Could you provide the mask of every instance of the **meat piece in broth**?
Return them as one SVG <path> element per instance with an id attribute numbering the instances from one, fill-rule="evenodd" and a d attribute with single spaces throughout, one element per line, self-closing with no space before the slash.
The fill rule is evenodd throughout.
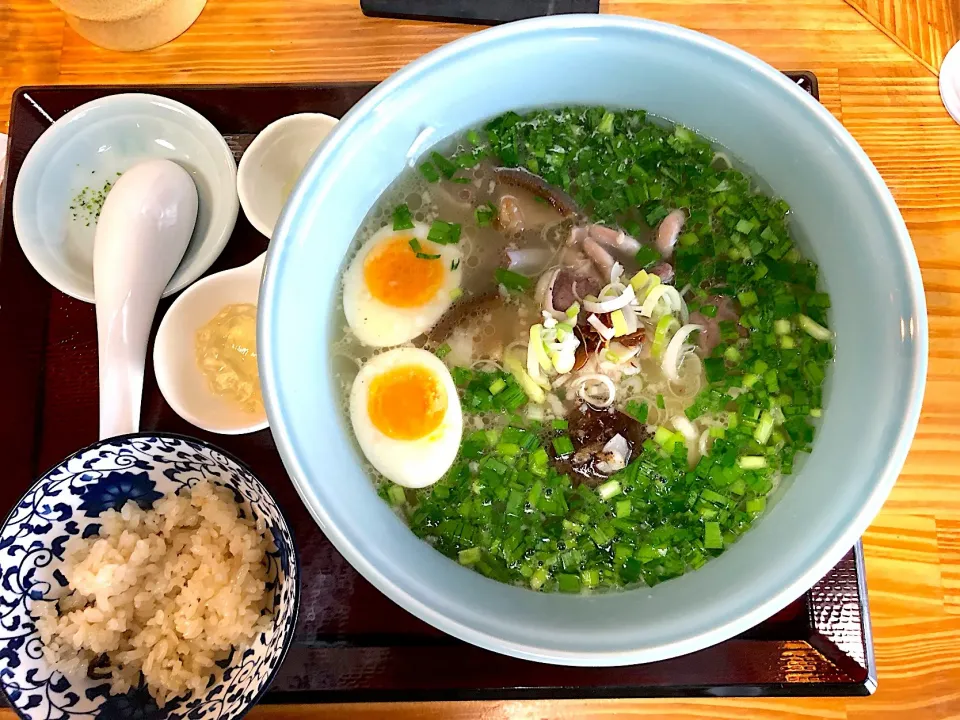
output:
<path id="1" fill-rule="evenodd" d="M 546 182 L 543 178 L 526 170 L 518 168 L 498 168 L 493 171 L 497 183 L 515 188 L 521 188 L 544 201 L 563 217 L 579 216 L 580 212 L 576 203 L 568 194 Z"/>
<path id="2" fill-rule="evenodd" d="M 708 296 L 700 305 L 716 305 L 717 311 L 714 317 L 708 317 L 700 312 L 691 313 L 689 320 L 691 324 L 699 325 L 704 329 L 699 332 L 698 353 L 705 358 L 718 346 L 721 340 L 720 321 L 731 321 L 735 323 L 739 323 L 740 314 L 736 301 L 727 296 Z M 737 325 L 740 336 L 746 336 L 747 330 Z"/>
<path id="3" fill-rule="evenodd" d="M 657 229 L 655 240 L 655 246 L 664 258 L 673 255 L 673 250 L 686 221 L 686 215 L 683 210 L 673 210 L 664 217 Z"/>
<path id="4" fill-rule="evenodd" d="M 574 453 L 564 458 L 558 457 L 554 451 L 552 458 L 558 472 L 568 474 L 575 483 L 581 482 L 593 487 L 600 484 L 612 474 L 626 465 L 632 457 L 636 455 L 641 445 L 650 435 L 645 426 L 629 416 L 613 408 L 598 409 L 584 402 L 580 402 L 567 414 L 568 432 L 574 447 Z"/>
<path id="5" fill-rule="evenodd" d="M 498 294 L 491 294 L 460 301 L 453 305 L 424 338 L 424 345 L 433 350 L 446 342 L 452 350 L 443 358 L 448 365 L 468 367 L 481 360 L 502 361 L 504 351 L 507 345 L 523 335 L 538 316 L 536 309 L 529 299 L 519 296 L 503 297 Z"/>

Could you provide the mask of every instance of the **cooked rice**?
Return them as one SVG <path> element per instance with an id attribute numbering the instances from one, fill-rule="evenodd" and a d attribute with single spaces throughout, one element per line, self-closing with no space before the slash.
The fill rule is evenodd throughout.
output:
<path id="1" fill-rule="evenodd" d="M 231 491 L 203 480 L 190 491 L 165 495 L 147 512 L 130 500 L 119 511 L 111 510 L 101 515 L 99 536 L 69 541 L 62 570 L 73 593 L 57 602 L 37 603 L 37 625 L 47 657 L 65 674 L 82 673 L 105 663 L 101 655 L 106 653 L 110 666 L 92 671 L 110 679 L 112 692 L 121 693 L 139 684 L 141 671 L 149 690 L 161 707 L 169 699 L 191 691 L 202 695 L 211 675 L 221 670 L 214 664 L 228 656 L 231 648 L 247 646 L 272 623 L 268 611 L 266 552 L 274 547 L 264 521 L 241 518 Z"/>

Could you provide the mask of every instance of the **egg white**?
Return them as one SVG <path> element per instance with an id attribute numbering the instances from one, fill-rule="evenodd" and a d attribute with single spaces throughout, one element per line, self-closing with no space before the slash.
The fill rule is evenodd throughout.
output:
<path id="1" fill-rule="evenodd" d="M 441 254 L 440 259 L 423 261 L 443 263 L 444 279 L 437 291 L 427 302 L 419 306 L 402 308 L 389 305 L 374 297 L 366 285 L 364 277 L 364 263 L 372 250 L 392 241 L 397 234 L 414 237 L 426 244 L 430 226 L 418 222 L 413 229 L 394 231 L 390 224 L 376 233 L 361 247 L 344 274 L 343 306 L 348 325 L 361 342 L 371 347 L 388 347 L 404 343 L 426 332 L 437 323 L 453 302 L 453 291 L 460 286 L 462 253 L 457 245 L 423 245 L 430 254 Z"/>
<path id="2" fill-rule="evenodd" d="M 361 368 L 352 386 L 350 400 L 350 416 L 355 435 L 364 454 L 377 471 L 396 484 L 412 488 L 426 487 L 440 479 L 453 463 L 458 453 L 462 435 L 462 412 L 456 388 L 449 371 L 442 361 L 433 354 L 420 348 L 396 348 L 374 357 Z M 414 440 L 399 440 L 386 436 L 375 426 L 368 413 L 370 383 L 378 376 L 396 367 L 417 364 L 436 378 L 447 394 L 447 408 L 439 427 L 426 437 Z"/>

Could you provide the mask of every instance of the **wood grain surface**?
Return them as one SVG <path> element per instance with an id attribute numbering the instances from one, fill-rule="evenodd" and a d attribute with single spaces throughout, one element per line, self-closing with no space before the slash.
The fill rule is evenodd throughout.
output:
<path id="1" fill-rule="evenodd" d="M 848 0 L 848 2 L 878 28 L 917 59 L 923 65 L 934 71 L 938 70 L 946 53 L 960 38 L 960 3 L 941 0 Z"/>
<path id="2" fill-rule="evenodd" d="M 849 0 L 856 8 L 840 0 L 606 0 L 602 10 L 669 21 L 714 35 L 747 50 L 782 69 L 811 69 L 819 76 L 822 102 L 843 122 L 873 160 L 901 207 L 919 256 L 930 315 L 930 360 L 927 390 L 918 433 L 899 482 L 864 540 L 879 678 L 877 695 L 861 699 L 719 699 L 715 700 L 506 702 L 260 707 L 250 717 L 255 720 L 413 718 L 475 719 L 580 718 L 638 715 L 678 718 L 829 718 L 909 720 L 960 718 L 960 130 L 940 106 L 935 70 L 960 27 L 946 0 Z M 94 48 L 74 34 L 45 0 L 0 0 L 0 129 L 6 126 L 11 90 L 26 83 L 207 82 L 379 79 L 420 55 L 473 29 L 465 26 L 367 19 L 360 14 L 356 0 L 210 0 L 198 23 L 177 41 L 151 52 L 123 55 Z"/>

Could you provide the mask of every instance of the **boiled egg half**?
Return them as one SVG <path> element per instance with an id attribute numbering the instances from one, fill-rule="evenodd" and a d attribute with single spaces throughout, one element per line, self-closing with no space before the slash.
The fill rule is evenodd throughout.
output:
<path id="1" fill-rule="evenodd" d="M 387 347 L 402 344 L 424 333 L 437 323 L 455 299 L 461 282 L 461 252 L 456 244 L 441 245 L 428 240 L 429 226 L 418 222 L 412 229 L 396 231 L 389 225 L 376 233 L 362 246 L 344 274 L 344 312 L 349 326 L 360 341 L 368 346 Z"/>
<path id="2" fill-rule="evenodd" d="M 352 386 L 350 401 L 350 416 L 355 435 L 364 454 L 378 472 L 396 484 L 412 488 L 426 487 L 438 481 L 455 461 L 462 435 L 462 413 L 456 388 L 449 371 L 441 360 L 426 350 L 405 347 L 393 349 L 372 358 L 361 368 Z"/>

